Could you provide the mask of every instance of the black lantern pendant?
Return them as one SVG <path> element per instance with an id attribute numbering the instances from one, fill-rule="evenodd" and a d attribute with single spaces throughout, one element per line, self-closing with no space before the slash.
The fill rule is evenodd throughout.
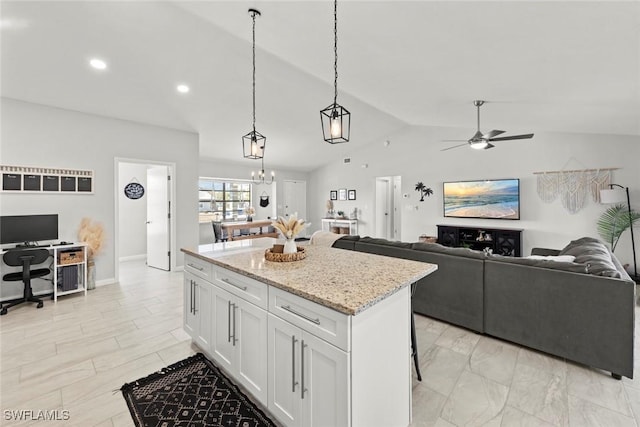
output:
<path id="1" fill-rule="evenodd" d="M 253 130 L 242 137 L 243 145 L 243 157 L 251 159 L 262 159 L 264 156 L 264 152 L 266 144 L 266 137 L 255 130 L 255 124 L 256 119 L 255 110 L 255 21 L 256 15 L 260 17 L 261 13 L 255 9 L 248 9 L 249 14 L 252 18 L 253 23 L 252 27 L 253 33 L 253 45 L 252 49 L 253 61 L 253 84 L 252 88 L 253 104 Z"/>
<path id="2" fill-rule="evenodd" d="M 345 108 L 337 104 L 337 76 L 338 78 L 337 66 L 337 0 L 334 0 L 334 99 L 333 104 L 320 111 L 324 141 L 333 144 L 345 142 L 349 142 L 350 132 L 350 112 Z"/>

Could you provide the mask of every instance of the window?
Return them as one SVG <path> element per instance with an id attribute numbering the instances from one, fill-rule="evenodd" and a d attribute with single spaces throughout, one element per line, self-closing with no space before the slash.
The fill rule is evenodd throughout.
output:
<path id="1" fill-rule="evenodd" d="M 200 222 L 208 222 L 214 220 L 215 216 L 224 221 L 231 221 L 246 220 L 245 208 L 251 206 L 251 184 L 243 181 L 231 181 L 216 179 L 199 178 L 199 218 Z"/>

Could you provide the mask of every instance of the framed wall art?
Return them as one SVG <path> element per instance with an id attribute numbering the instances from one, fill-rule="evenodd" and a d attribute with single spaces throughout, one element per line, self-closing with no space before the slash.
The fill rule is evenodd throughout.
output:
<path id="1" fill-rule="evenodd" d="M 349 190 L 348 193 L 348 200 L 356 200 L 356 190 Z"/>
<path id="2" fill-rule="evenodd" d="M 330 193 L 330 200 L 337 200 L 338 198 L 337 191 L 335 190 L 331 190 Z"/>
<path id="3" fill-rule="evenodd" d="M 343 200 L 347 200 L 347 190 L 345 189 L 339 189 L 338 192 L 338 200 L 345 201 Z"/>

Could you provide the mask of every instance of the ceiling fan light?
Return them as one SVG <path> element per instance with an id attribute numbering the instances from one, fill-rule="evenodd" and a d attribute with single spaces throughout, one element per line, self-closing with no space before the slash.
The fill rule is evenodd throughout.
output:
<path id="1" fill-rule="evenodd" d="M 487 141 L 481 140 L 483 141 L 470 142 L 470 144 L 471 148 L 479 150 L 487 148 L 488 146 L 489 145 Z"/>

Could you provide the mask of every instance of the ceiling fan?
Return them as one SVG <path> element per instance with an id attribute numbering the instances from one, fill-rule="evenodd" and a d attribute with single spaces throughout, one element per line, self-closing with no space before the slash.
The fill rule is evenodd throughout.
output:
<path id="1" fill-rule="evenodd" d="M 532 138 L 534 134 L 526 134 L 500 137 L 496 138 L 496 136 L 504 133 L 506 131 L 498 130 L 492 130 L 484 135 L 480 130 L 480 107 L 486 102 L 482 100 L 475 100 L 474 104 L 477 108 L 477 123 L 478 129 L 471 139 L 467 140 L 464 144 L 457 145 L 440 150 L 444 151 L 468 145 L 472 148 L 480 150 L 481 149 L 489 149 L 495 146 L 490 142 L 522 139 L 528 139 Z M 444 140 L 450 142 L 456 142 L 463 141 L 465 140 Z"/>

